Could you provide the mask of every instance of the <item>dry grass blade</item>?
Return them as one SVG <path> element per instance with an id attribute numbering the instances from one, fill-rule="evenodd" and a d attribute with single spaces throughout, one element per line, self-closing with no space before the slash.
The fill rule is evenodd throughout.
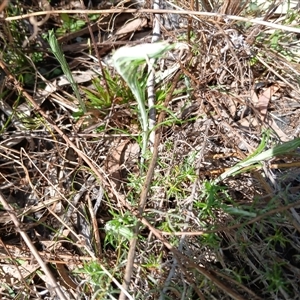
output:
<path id="1" fill-rule="evenodd" d="M 230 15 L 224 15 L 219 13 L 203 12 L 198 12 L 186 10 L 182 10 L 178 11 L 174 10 L 165 10 L 143 9 L 111 9 L 107 10 L 57 10 L 31 13 L 22 15 L 23 16 L 9 17 L 5 18 L 6 21 L 11 21 L 28 18 L 34 16 L 41 16 L 49 13 L 54 14 L 65 14 L 63 13 L 72 14 L 103 14 L 126 13 L 132 14 L 137 13 L 148 13 L 167 14 L 165 13 L 173 14 L 188 15 L 197 16 L 220 17 L 226 18 L 232 20 L 247 22 L 262 25 L 269 27 L 288 31 L 289 32 L 295 32 L 300 33 L 300 29 L 295 27 L 288 26 L 277 24 L 270 22 L 257 19 L 247 18 L 238 16 Z"/>
<path id="2" fill-rule="evenodd" d="M 38 112 L 46 119 L 53 128 L 57 131 L 70 147 L 72 147 L 78 154 L 90 167 L 98 177 L 100 179 L 104 182 L 103 183 L 104 185 L 106 181 L 99 171 L 89 159 L 89 158 L 82 153 L 74 143 L 70 141 L 70 140 L 56 124 L 54 124 L 52 120 L 48 117 L 46 113 L 43 112 L 40 107 L 26 91 L 21 87 L 16 79 L 11 75 L 2 61 L 0 61 L 0 65 L 2 68 L 6 73 L 9 78 L 15 82 L 15 86 L 18 91 L 20 91 L 33 106 L 36 110 Z"/>
<path id="3" fill-rule="evenodd" d="M 182 270 L 187 271 L 185 267 L 191 267 L 197 270 L 207 278 L 210 280 L 223 291 L 231 297 L 236 300 L 243 300 L 247 299 L 243 297 L 227 286 L 220 280 L 216 277 L 208 270 L 204 268 L 197 265 L 187 257 L 183 255 L 163 238 L 159 231 L 158 231 L 145 220 L 143 220 L 144 222 L 155 236 L 170 250 L 172 251 L 177 258 L 178 261 L 181 266 Z M 256 295 L 254 299 L 261 299 L 258 297 Z"/>
<path id="4" fill-rule="evenodd" d="M 17 232 L 19 232 L 24 241 L 30 250 L 32 254 L 39 264 L 41 268 L 47 277 L 48 281 L 48 282 L 51 286 L 51 287 L 59 297 L 63 300 L 67 300 L 67 299 L 58 284 L 53 275 L 43 260 L 40 256 L 26 232 L 22 229 L 22 224 L 18 221 L 17 217 L 12 208 L 7 202 L 4 198 L 0 192 L 0 201 L 2 205 L 7 211 L 10 215 L 13 222 L 16 227 Z"/>

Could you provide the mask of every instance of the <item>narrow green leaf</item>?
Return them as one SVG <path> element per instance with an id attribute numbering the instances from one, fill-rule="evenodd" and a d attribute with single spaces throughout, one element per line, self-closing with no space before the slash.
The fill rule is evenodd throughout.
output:
<path id="1" fill-rule="evenodd" d="M 63 72 L 64 73 L 72 88 L 78 101 L 81 108 L 84 113 L 86 112 L 86 108 L 84 103 L 81 98 L 77 83 L 75 81 L 73 77 L 71 72 L 64 55 L 60 47 L 56 38 L 53 30 L 52 29 L 49 33 L 48 41 L 51 48 L 52 52 L 60 64 Z"/>
<path id="2" fill-rule="evenodd" d="M 274 147 L 270 149 L 256 155 L 256 156 L 252 157 L 240 162 L 219 176 L 215 181 L 215 183 L 217 183 L 235 174 L 245 167 L 247 167 L 251 166 L 255 164 L 259 164 L 265 160 L 270 159 L 279 155 L 285 154 L 295 150 L 299 147 L 300 147 L 300 138 L 297 138 L 293 140 Z"/>

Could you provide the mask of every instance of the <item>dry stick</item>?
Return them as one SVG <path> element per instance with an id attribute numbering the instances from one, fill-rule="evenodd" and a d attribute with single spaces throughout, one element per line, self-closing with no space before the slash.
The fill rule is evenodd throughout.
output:
<path id="1" fill-rule="evenodd" d="M 153 147 L 155 139 L 155 133 L 154 129 L 156 120 L 155 95 L 154 87 L 155 83 L 155 71 L 153 67 L 156 61 L 155 57 L 154 59 L 150 59 L 150 61 L 148 65 L 148 69 L 149 75 L 147 82 L 148 99 L 149 117 L 149 125 L 148 123 L 150 133 L 149 134 L 149 140 L 151 149 L 152 151 Z M 151 42 L 152 43 L 158 42 L 161 38 L 160 21 L 160 14 L 154 14 L 153 27 L 153 34 Z M 154 0 L 153 7 L 153 9 L 158 10 L 160 9 L 159 2 L 159 0 Z"/>
<path id="2" fill-rule="evenodd" d="M 157 158 L 158 156 L 158 148 L 160 141 L 162 130 L 161 125 L 157 130 L 155 139 L 154 150 L 152 158 L 148 168 L 146 179 L 144 183 L 142 191 L 140 196 L 140 200 L 138 209 L 141 216 L 143 212 L 146 204 L 147 197 L 151 182 L 153 176 Z M 167 107 L 169 103 L 170 102 L 174 91 L 181 75 L 181 72 L 178 72 L 175 77 L 169 93 L 167 96 L 163 105 L 163 107 Z M 157 124 L 159 124 L 163 122 L 165 115 L 165 111 L 163 110 L 160 114 L 158 118 Z"/>
<path id="3" fill-rule="evenodd" d="M 5 72 L 8 78 L 14 82 L 15 86 L 15 87 L 31 104 L 34 108 L 53 128 L 64 140 L 68 146 L 72 148 L 86 163 L 91 169 L 94 173 L 104 185 L 110 187 L 110 186 L 103 176 L 99 171 L 94 165 L 92 161 L 81 151 L 78 148 L 64 133 L 55 123 L 40 107 L 32 97 L 32 96 L 27 93 L 20 85 L 18 81 L 14 78 L 1 60 L 0 61 L 0 66 Z"/>
<path id="4" fill-rule="evenodd" d="M 39 27 L 43 25 L 46 21 L 47 22 L 50 17 L 50 14 L 47 14 L 41 21 L 37 21 L 35 17 L 33 16 L 29 18 L 29 22 L 30 22 L 33 28 L 33 31 L 31 35 L 28 39 L 25 39 L 22 45 L 23 49 L 24 48 L 28 45 L 30 41 L 34 40 L 38 34 L 39 30 Z M 50 9 L 51 7 L 50 3 L 47 3 L 47 8 Z"/>
<path id="5" fill-rule="evenodd" d="M 0 8 L 0 12 L 2 12 L 7 5 L 8 4 L 8 0 L 5 0 L 1 3 Z"/>
<path id="6" fill-rule="evenodd" d="M 290 83 L 283 77 L 271 67 L 261 58 L 260 58 L 259 54 L 258 56 L 257 54 L 255 58 L 259 60 L 267 69 L 279 78 L 293 90 L 299 95 L 300 95 L 300 94 L 295 88 L 295 86 Z"/>
<path id="7" fill-rule="evenodd" d="M 96 41 L 95 40 L 94 34 L 90 24 L 90 22 L 87 16 L 87 14 L 84 14 L 85 18 L 88 28 L 89 32 L 96 55 L 96 56 L 98 60 L 98 64 L 99 64 L 105 87 L 105 88 L 107 92 L 111 99 L 111 95 L 109 87 L 107 82 L 106 77 L 103 66 L 100 56 Z M 82 0 L 81 1 L 83 5 L 84 5 Z"/>
<path id="8" fill-rule="evenodd" d="M 201 151 L 200 151 L 195 168 L 196 172 L 198 172 L 200 168 L 200 165 L 203 159 L 204 155 L 204 151 L 206 148 L 206 146 L 208 138 L 208 131 L 211 124 L 211 120 L 209 118 L 206 122 L 204 137 L 205 137 L 201 147 Z M 163 284 L 159 300 L 164 299 L 164 296 L 170 284 L 175 272 L 176 266 L 177 268 L 178 263 L 176 258 L 174 258 L 172 265 L 170 269 L 169 274 Z M 197 188 L 200 178 L 198 177 L 194 182 L 192 186 L 191 194 L 188 198 L 188 201 L 183 201 L 188 205 L 187 210 L 192 210 L 194 196 L 196 193 Z M 198 295 L 199 299 L 203 300 L 205 299 L 201 292 L 196 290 L 197 286 L 193 286 L 194 289 Z M 184 222 L 185 224 L 189 224 L 190 215 L 188 214 L 187 214 Z M 181 236 L 180 241 L 181 245 L 184 240 L 186 236 Z M 184 225 L 183 230 L 186 230 L 189 225 Z M 178 246 L 177 249 L 181 250 Z M 191 283 L 193 280 L 192 281 L 189 279 Z"/>
<path id="9" fill-rule="evenodd" d="M 32 16 L 39 16 L 44 15 L 49 13 L 54 14 L 103 14 L 126 13 L 131 13 L 131 14 L 135 13 L 140 14 L 144 13 L 165 14 L 193 15 L 197 16 L 220 17 L 224 18 L 224 19 L 240 21 L 263 25 L 269 27 L 288 31 L 293 32 L 300 33 L 300 28 L 293 27 L 277 24 L 270 22 L 256 19 L 252 19 L 238 16 L 222 14 L 219 13 L 191 11 L 187 10 L 165 10 L 143 9 L 107 9 L 103 10 L 59 10 L 43 11 L 26 14 L 20 16 L 8 17 L 3 20 L 10 21 L 24 19 L 28 18 Z"/>
<path id="10" fill-rule="evenodd" d="M 74 143 L 70 141 L 70 140 L 58 127 L 51 118 L 47 115 L 27 92 L 22 88 L 17 80 L 12 76 L 7 68 L 4 63 L 0 59 L 0 66 L 5 72 L 8 78 L 13 81 L 17 90 L 32 104 L 34 108 L 53 128 L 64 140 L 67 144 L 70 147 L 82 158 L 91 169 L 94 173 L 99 179 L 103 185 L 107 187 L 114 192 L 114 196 L 118 199 L 117 200 L 125 205 L 126 203 L 123 197 L 116 192 L 113 186 L 109 184 L 101 174 L 98 169 L 94 166 L 92 162 L 84 153 L 80 151 Z M 122 287 L 116 279 L 102 266 L 101 266 L 104 271 L 113 281 L 122 291 Z M 61 297 L 62 300 L 67 300 L 65 297 Z M 124 293 L 127 293 L 128 297 L 130 297 L 126 290 Z"/>
<path id="11" fill-rule="evenodd" d="M 22 230 L 21 225 L 22 225 L 19 221 L 14 211 L 4 198 L 0 192 L 0 201 L 4 208 L 9 214 L 16 228 L 16 231 L 19 232 L 24 241 L 39 264 L 41 268 L 47 277 L 49 281 L 49 283 L 53 289 L 60 298 L 62 300 L 67 300 L 67 299 L 58 285 L 53 275 L 39 254 L 37 250 L 31 241 L 29 237 L 26 232 Z"/>
<path id="12" fill-rule="evenodd" d="M 217 24 L 214 25 L 219 29 L 219 30 L 225 39 L 230 51 L 232 55 L 235 59 L 240 73 L 240 81 L 243 88 L 244 84 L 244 73 L 240 62 L 239 59 L 236 54 L 234 50 L 233 51 L 232 43 L 229 39 L 227 35 L 221 26 Z"/>
<path id="13" fill-rule="evenodd" d="M 262 299 L 256 295 L 250 288 L 248 288 L 241 283 L 235 280 L 229 276 L 220 272 L 213 270 L 212 273 L 221 277 L 225 278 L 227 281 L 232 283 L 245 291 L 255 298 L 250 298 L 253 299 Z"/>
<path id="14" fill-rule="evenodd" d="M 13 257 L 11 253 L 8 248 L 7 248 L 5 243 L 2 240 L 0 236 L 0 243 L 4 249 L 7 254 L 6 258 L 10 259 L 11 263 L 14 265 L 18 276 L 26 288 L 27 290 L 32 292 L 37 293 L 36 289 L 34 292 L 30 287 L 29 287 L 21 271 L 20 270 L 20 266 L 18 265 L 18 261 L 16 257 L 15 256 Z M 1 259 L 4 259 L 4 257 L 1 252 Z M 22 289 L 25 290 L 25 288 Z"/>
<path id="15" fill-rule="evenodd" d="M 160 126 L 157 130 L 153 147 L 153 152 L 150 164 L 149 165 L 146 177 L 140 197 L 140 203 L 139 201 L 138 211 L 135 211 L 133 214 L 141 216 L 143 213 L 146 203 L 146 201 L 150 186 L 154 173 L 154 171 L 158 155 L 158 147 L 160 142 L 162 131 Z M 135 237 L 131 240 L 124 277 L 122 287 L 127 291 L 131 280 L 133 269 L 133 265 L 135 254 L 135 252 L 139 230 L 140 223 L 139 221 L 135 228 Z M 164 107 L 167 107 L 172 97 L 173 93 L 175 89 L 181 73 L 180 71 L 175 77 L 169 93 L 166 98 L 164 103 Z M 160 114 L 158 120 L 158 124 L 162 123 L 165 116 L 165 111 L 163 110 Z M 127 298 L 122 291 L 119 297 L 119 300 L 124 300 Z"/>
<path id="16" fill-rule="evenodd" d="M 188 19 L 187 30 L 187 40 L 188 44 L 191 44 L 191 40 L 192 24 L 192 19 L 194 19 L 190 16 Z M 193 10 L 194 10 L 194 6 L 195 6 L 194 0 L 191 0 L 190 3 L 190 9 Z M 196 1 L 198 7 L 198 1 Z M 197 8 L 196 11 L 198 10 Z"/>
<path id="17" fill-rule="evenodd" d="M 145 218 L 141 218 L 142 223 L 147 226 L 152 233 L 164 244 L 166 248 L 167 248 L 176 256 L 178 263 L 181 267 L 181 269 L 185 271 L 183 272 L 189 272 L 185 270 L 187 266 L 192 267 L 199 271 L 199 273 L 200 273 L 212 282 L 223 291 L 230 295 L 233 299 L 238 300 L 247 300 L 238 294 L 221 281 L 211 272 L 203 267 L 199 266 L 193 262 L 190 258 L 184 255 L 165 240 L 160 231 L 158 230 L 149 223 Z M 257 299 L 259 299 L 258 296 Z"/>
<path id="18" fill-rule="evenodd" d="M 98 225 L 96 217 L 96 213 L 94 212 L 92 202 L 90 198 L 89 194 L 87 194 L 88 206 L 88 207 L 90 214 L 92 224 L 93 232 L 95 240 L 96 248 L 96 256 L 102 258 L 103 256 L 101 244 L 100 234 L 99 232 Z"/>
<path id="19" fill-rule="evenodd" d="M 242 224 L 238 224 L 224 228 L 213 230 L 206 230 L 195 232 L 182 232 L 174 233 L 162 232 L 153 227 L 140 213 L 132 208 L 127 204 L 126 204 L 128 208 L 135 216 L 139 218 L 142 223 L 159 239 L 163 242 L 166 247 L 176 255 L 179 262 L 187 262 L 187 265 L 181 264 L 181 268 L 185 268 L 186 266 L 190 266 L 196 269 L 203 275 L 211 281 L 217 286 L 224 291 L 234 299 L 239 300 L 244 299 L 239 295 L 222 283 L 214 274 L 214 272 L 211 272 L 202 267 L 199 266 L 193 262 L 190 258 L 186 257 L 182 254 L 176 249 L 171 246 L 168 242 L 166 242 L 162 235 L 176 235 L 174 236 L 183 235 L 201 235 L 207 233 L 215 233 L 221 231 L 219 230 L 226 231 L 239 228 L 243 226 L 249 225 L 258 221 L 262 218 L 276 213 L 290 209 L 290 208 L 300 206 L 300 201 L 296 202 L 270 211 L 249 221 Z M 253 299 L 262 299 L 252 293 Z M 150 179 L 148 187 L 150 185 Z M 134 254 L 131 254 L 134 258 Z M 160 123 L 162 120 L 159 120 Z M 147 196 L 147 192 L 145 195 Z M 142 191 L 145 192 L 145 190 Z M 142 194 L 141 197 L 142 200 Z"/>

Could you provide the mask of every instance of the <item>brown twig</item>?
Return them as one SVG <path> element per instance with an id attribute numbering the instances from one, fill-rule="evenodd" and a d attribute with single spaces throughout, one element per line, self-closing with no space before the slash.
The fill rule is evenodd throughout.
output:
<path id="1" fill-rule="evenodd" d="M 135 215 L 139 214 L 141 216 L 143 213 L 146 203 L 147 197 L 152 179 L 153 178 L 155 166 L 157 161 L 158 153 L 158 145 L 159 147 L 162 131 L 161 125 L 156 131 L 155 139 L 153 147 L 153 152 L 150 164 L 149 165 L 146 177 L 140 197 L 138 209 L 135 213 Z M 131 240 L 124 277 L 122 287 L 127 291 L 131 280 L 133 269 L 133 264 L 135 255 L 135 251 L 137 243 L 137 238 L 139 231 L 140 223 L 139 221 L 135 228 L 135 237 Z M 164 103 L 164 107 L 167 107 L 169 102 L 170 102 L 174 91 L 181 74 L 179 71 L 175 77 L 169 93 L 166 98 Z M 160 114 L 158 120 L 158 124 L 161 124 L 165 116 L 165 111 L 163 110 Z M 125 300 L 126 298 L 125 294 L 122 291 L 119 297 L 119 300 Z"/>
<path id="2" fill-rule="evenodd" d="M 2 12 L 7 5 L 8 4 L 8 0 L 4 0 L 0 5 L 0 12 Z"/>
<path id="3" fill-rule="evenodd" d="M 9 17 L 5 18 L 6 21 L 10 21 L 24 19 L 28 18 L 32 16 L 39 16 L 44 15 L 49 13 L 54 14 L 103 14 L 126 13 L 132 13 L 140 14 L 144 13 L 167 14 L 192 15 L 195 16 L 221 17 L 225 19 L 247 22 L 258 24 L 269 27 L 288 31 L 293 32 L 300 33 L 300 28 L 282 25 L 266 21 L 263 21 L 258 19 L 254 19 L 237 16 L 210 12 L 202 12 L 186 10 L 165 10 L 143 9 L 124 9 L 115 9 L 93 10 L 59 10 L 43 11 L 26 14 L 19 16 Z"/>
<path id="4" fill-rule="evenodd" d="M 155 91 L 155 71 L 153 67 L 156 61 L 154 58 L 149 60 L 148 66 L 148 70 L 147 89 L 147 93 L 149 113 L 148 114 L 149 122 L 148 120 L 150 133 L 149 136 L 149 142 L 151 146 L 150 149 L 152 150 L 153 145 L 155 140 L 155 131 L 154 129 L 156 121 L 156 113 L 155 102 L 156 98 Z M 161 18 L 160 14 L 154 14 L 153 23 L 153 29 L 151 43 L 159 42 L 157 41 L 161 40 L 161 29 L 160 27 L 161 23 Z M 159 1 L 154 1 L 153 4 L 153 9 L 158 10 L 160 9 L 160 5 Z"/>
<path id="5" fill-rule="evenodd" d="M 87 16 L 87 14 L 84 14 L 84 15 L 87 25 L 92 43 L 96 54 L 97 60 L 98 58 L 98 63 L 100 67 L 102 77 L 104 82 L 105 88 L 109 96 L 111 97 L 110 89 L 109 88 L 105 74 L 103 66 L 97 45 L 93 32 L 93 30 L 90 24 L 90 22 Z M 81 0 L 82 5 L 84 5 L 83 1 Z"/>
<path id="6" fill-rule="evenodd" d="M 87 195 L 88 204 L 88 208 L 90 213 L 91 221 L 93 229 L 94 239 L 95 237 L 96 250 L 95 248 L 97 257 L 102 257 L 103 253 L 102 252 L 101 242 L 100 235 L 98 227 L 98 225 L 95 213 L 94 212 L 92 203 L 89 195 Z"/>
<path id="7" fill-rule="evenodd" d="M 11 263 L 13 263 L 15 267 L 19 277 L 22 281 L 24 285 L 27 289 L 28 291 L 32 291 L 30 287 L 28 285 L 21 271 L 20 271 L 18 263 L 16 257 L 13 257 L 11 253 L 5 244 L 0 237 L 0 243 L 4 249 L 7 254 L 7 256 L 6 258 L 10 259 Z M 1 254 L 1 259 L 5 258 L 2 255 Z"/>
<path id="8" fill-rule="evenodd" d="M 218 272 L 214 270 L 214 271 L 211 272 L 214 273 L 214 274 L 224 278 L 229 282 L 231 282 L 235 285 L 246 291 L 248 294 L 252 296 L 251 300 L 252 299 L 262 299 L 256 295 L 252 290 L 246 287 L 241 283 L 235 280 L 229 276 L 225 274 L 221 273 L 223 272 Z"/>
<path id="9" fill-rule="evenodd" d="M 190 272 L 185 268 L 190 267 L 191 267 L 195 269 L 204 276 L 208 279 L 224 292 L 228 294 L 231 297 L 236 300 L 245 300 L 245 298 L 240 295 L 233 290 L 216 277 L 214 274 L 205 268 L 197 265 L 188 257 L 184 255 L 178 250 L 165 240 L 160 231 L 155 228 L 144 218 L 141 220 L 143 224 L 147 226 L 152 233 L 163 243 L 165 247 L 169 249 L 176 257 L 179 265 L 184 272 Z M 257 296 L 256 299 L 260 299 Z"/>
<path id="10" fill-rule="evenodd" d="M 0 201 L 3 206 L 3 207 L 9 214 L 16 228 L 16 231 L 19 232 L 22 238 L 39 264 L 41 268 L 47 277 L 50 285 L 56 293 L 59 298 L 63 300 L 67 300 L 67 299 L 61 289 L 58 285 L 53 275 L 39 254 L 37 250 L 31 241 L 29 237 L 26 232 L 22 229 L 22 225 L 19 221 L 14 211 L 11 206 L 10 206 L 2 195 L 2 193 L 0 193 Z"/>
<path id="11" fill-rule="evenodd" d="M 91 169 L 94 173 L 99 179 L 103 185 L 112 189 L 113 188 L 104 177 L 90 159 L 90 158 L 85 155 L 65 134 L 55 123 L 40 107 L 36 102 L 31 95 L 26 92 L 21 86 L 17 80 L 9 71 L 3 62 L 0 59 L 0 66 L 6 74 L 9 80 L 13 81 L 16 89 L 27 99 L 36 111 L 38 113 L 43 117 L 62 138 L 66 143 L 70 147 L 74 150 Z M 119 197 L 122 197 L 115 191 L 114 191 L 117 196 L 118 200 L 120 200 Z"/>
<path id="12" fill-rule="evenodd" d="M 235 59 L 237 65 L 240 73 L 240 77 L 241 85 L 244 86 L 244 73 L 240 62 L 239 59 L 236 54 L 232 46 L 232 44 L 226 33 L 222 27 L 216 23 L 215 25 L 218 29 L 221 34 L 222 34 L 226 41 L 226 43 L 231 54 Z M 217 32 L 216 35 L 218 34 Z"/>

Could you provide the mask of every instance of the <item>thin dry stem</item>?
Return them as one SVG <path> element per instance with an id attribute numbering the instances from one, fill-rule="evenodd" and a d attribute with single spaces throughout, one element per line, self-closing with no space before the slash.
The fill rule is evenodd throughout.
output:
<path id="1" fill-rule="evenodd" d="M 16 228 L 15 228 L 17 232 L 19 232 L 22 238 L 39 264 L 41 268 L 47 277 L 48 281 L 48 282 L 59 297 L 63 300 L 67 300 L 67 299 L 61 289 L 58 285 L 53 275 L 41 257 L 27 234 L 23 229 L 22 231 L 22 225 L 17 218 L 16 214 L 12 208 L 7 202 L 3 196 L 1 192 L 0 194 L 0 201 L 4 208 L 9 214 Z"/>
<path id="2" fill-rule="evenodd" d="M 258 19 L 254 19 L 237 16 L 218 14 L 220 13 L 202 12 L 198 12 L 186 10 L 182 10 L 178 11 L 174 10 L 165 10 L 143 9 L 109 9 L 107 10 L 58 10 L 38 12 L 33 13 L 25 14 L 21 16 L 9 17 L 5 18 L 6 21 L 10 21 L 24 19 L 28 18 L 32 16 L 41 16 L 49 13 L 54 14 L 103 14 L 126 13 L 135 14 L 144 13 L 171 14 L 202 16 L 217 17 L 219 16 L 225 19 L 247 22 L 263 25 L 267 27 L 284 30 L 284 31 L 300 33 L 300 28 L 282 25 L 260 20 Z"/>
<path id="3" fill-rule="evenodd" d="M 161 127 L 156 132 L 155 141 L 153 147 L 153 152 L 150 164 L 149 164 L 147 172 L 146 177 L 140 197 L 140 202 L 137 211 L 138 215 L 142 215 L 146 204 L 147 197 L 150 187 L 151 183 L 154 173 L 155 166 L 157 161 L 158 153 L 158 147 L 160 142 L 161 134 Z M 131 240 L 130 245 L 123 283 L 124 290 L 128 290 L 132 275 L 133 271 L 133 265 L 138 238 L 140 224 L 139 221 L 134 230 L 135 237 Z M 167 107 L 170 101 L 179 79 L 181 73 L 179 72 L 175 77 L 171 88 L 169 93 L 166 98 L 164 105 Z M 165 115 L 165 111 L 162 111 L 159 116 L 158 120 L 158 124 L 162 123 Z M 119 300 L 125 300 L 125 295 L 121 292 Z"/>

